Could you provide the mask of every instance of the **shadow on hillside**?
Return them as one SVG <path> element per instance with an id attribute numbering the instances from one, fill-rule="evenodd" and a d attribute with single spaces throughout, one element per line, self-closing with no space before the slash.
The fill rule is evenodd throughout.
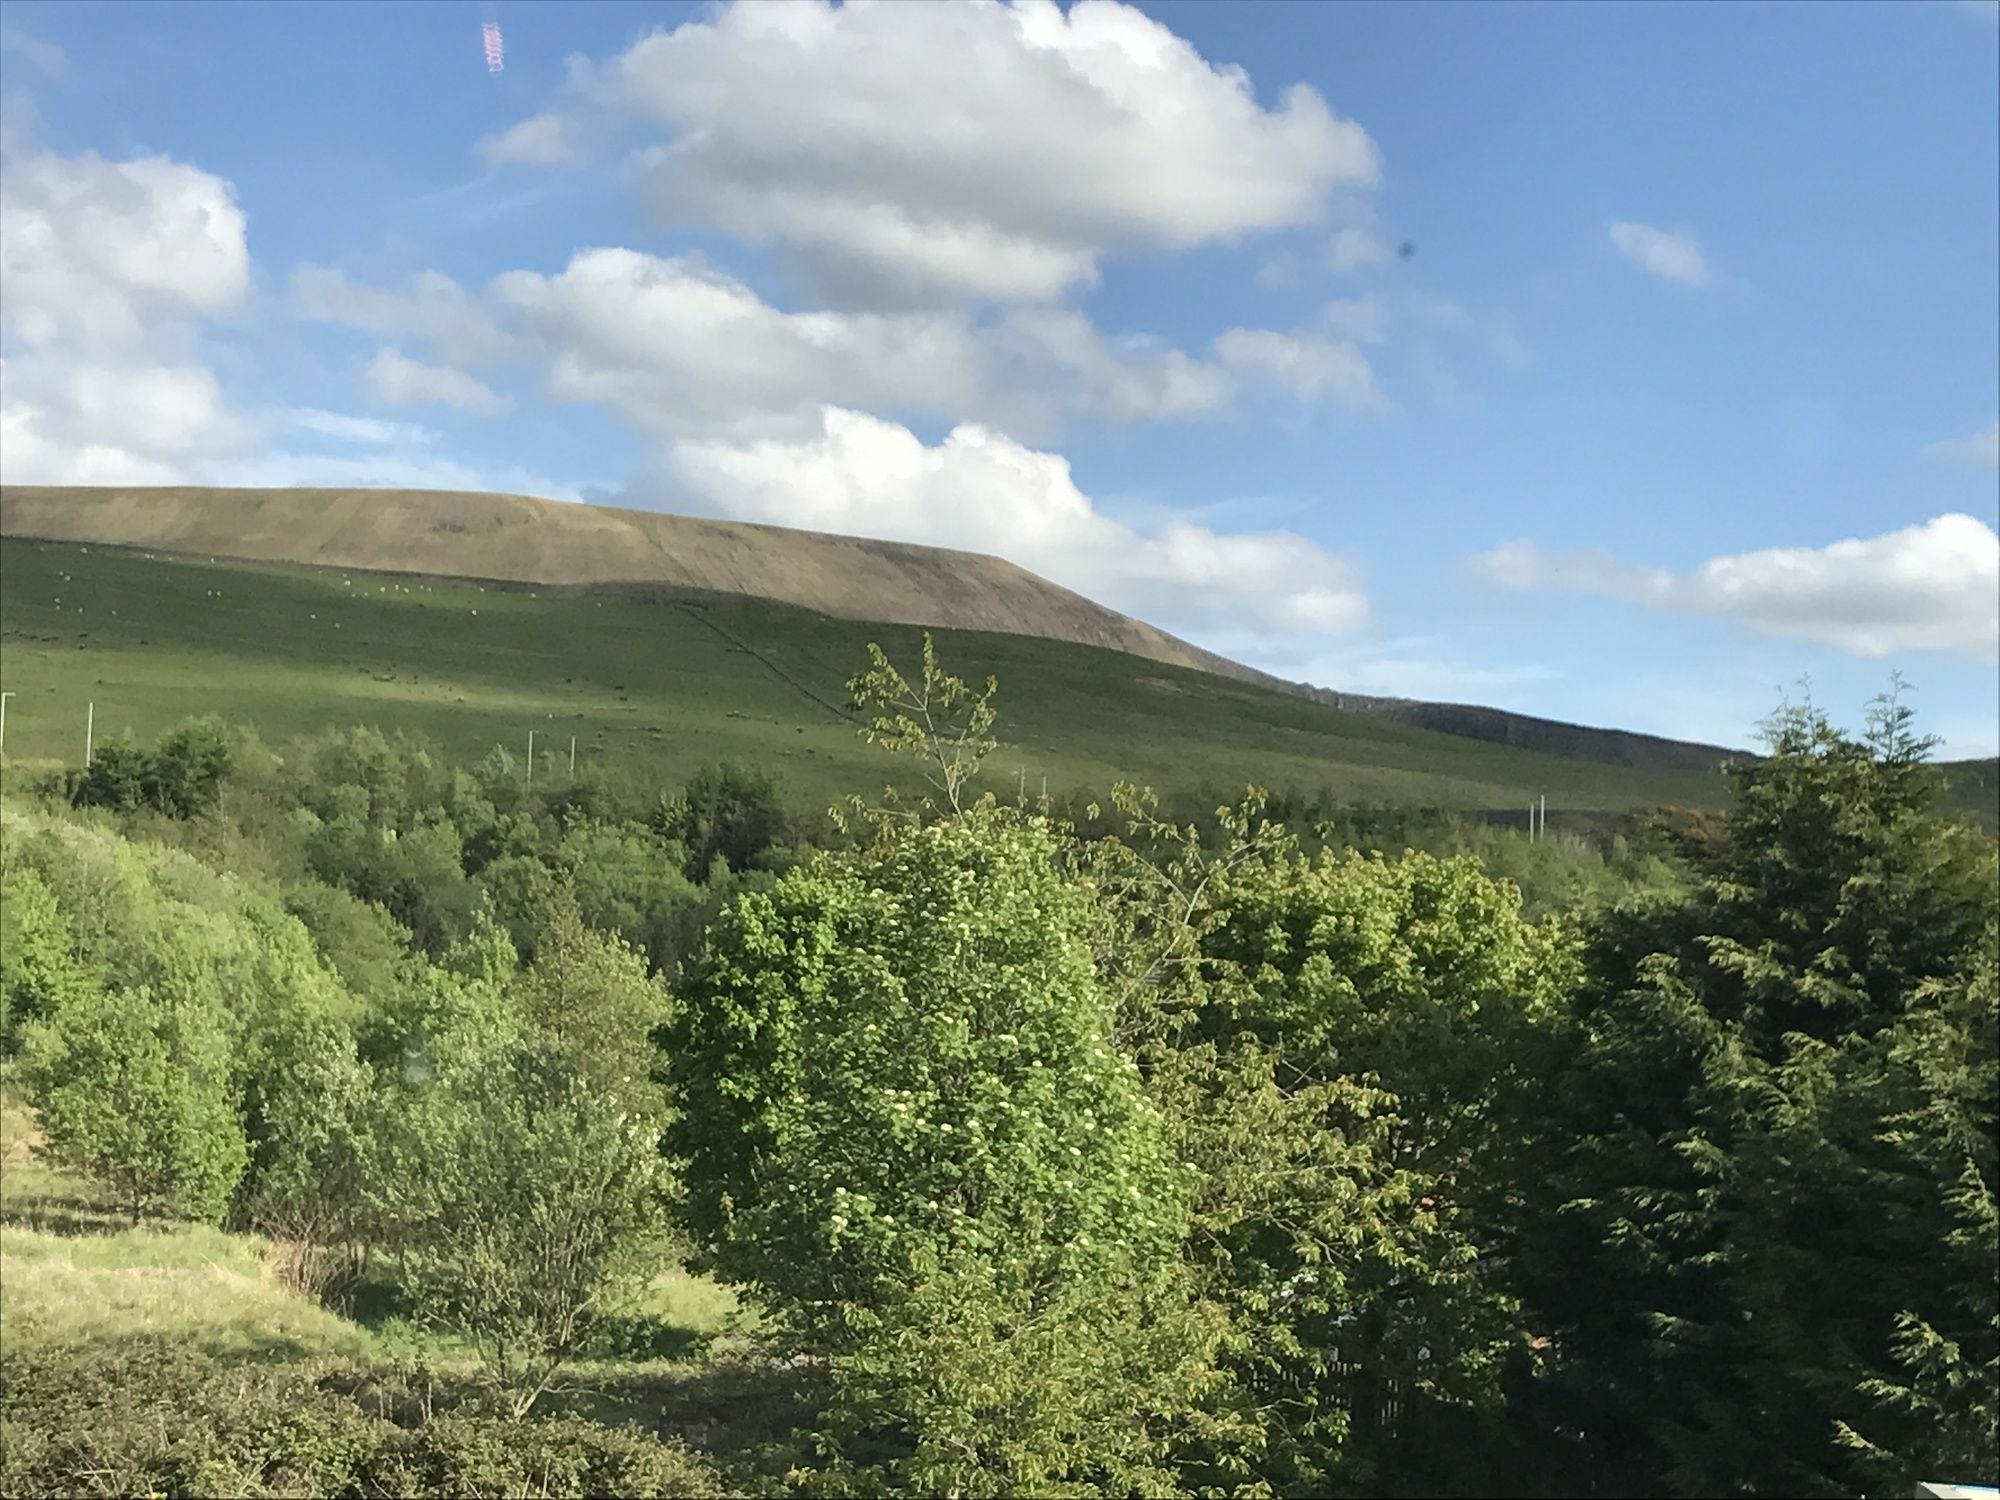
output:
<path id="1" fill-rule="evenodd" d="M 635 1425 L 664 1438 L 678 1439 L 709 1458 L 724 1475 L 745 1483 L 756 1475 L 778 1479 L 803 1456 L 802 1434 L 814 1425 L 816 1410 L 802 1372 L 746 1351 L 702 1364 L 624 1366 L 593 1362 L 578 1369 L 549 1400 L 549 1407 L 612 1426 Z"/>
<path id="2" fill-rule="evenodd" d="M 106 1236 L 163 1222 L 144 1218 L 135 1223 L 131 1215 L 91 1201 L 54 1194 L 20 1194 L 0 1200 L 0 1224 L 63 1237 Z"/>

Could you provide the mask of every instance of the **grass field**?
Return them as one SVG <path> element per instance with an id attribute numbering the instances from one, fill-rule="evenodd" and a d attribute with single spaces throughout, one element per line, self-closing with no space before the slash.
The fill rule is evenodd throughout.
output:
<path id="1" fill-rule="evenodd" d="M 43 1160 L 32 1114 L 0 1084 L 0 1346 L 10 1358 L 54 1350 L 110 1352 L 133 1341 L 165 1340 L 228 1364 L 313 1368 L 330 1359 L 392 1378 L 418 1369 L 443 1392 L 465 1393 L 478 1383 L 478 1363 L 472 1351 L 448 1334 L 413 1326 L 365 1284 L 338 1312 L 285 1285 L 267 1240 L 199 1225 L 151 1220 L 137 1225 L 103 1205 L 94 1184 Z M 758 1456 L 803 1416 L 787 1405 L 788 1375 L 770 1362 L 756 1338 L 756 1323 L 728 1289 L 681 1269 L 667 1256 L 639 1304 L 614 1317 L 591 1354 L 573 1364 L 539 1410 L 574 1413 L 610 1425 L 636 1424 L 663 1437 L 684 1439 L 727 1470 L 741 1489 L 770 1491 L 757 1472 Z"/>
<path id="2" fill-rule="evenodd" d="M 794 796 L 821 801 L 881 786 L 892 767 L 837 709 L 871 639 L 905 663 L 915 657 L 917 630 L 842 620 L 740 597 L 684 605 L 616 594 L 389 577 L 350 571 L 151 557 L 135 552 L 8 539 L 0 544 L 0 685 L 10 693 L 5 746 L 11 756 L 81 763 L 89 703 L 99 742 L 128 728 L 148 738 L 189 714 L 215 711 L 276 741 L 334 724 L 417 730 L 472 759 L 499 743 L 520 755 L 534 729 L 542 775 L 562 774 L 574 735 L 579 763 L 609 760 L 672 780 L 716 759 L 737 758 L 778 768 Z M 1349 714 L 1281 693 L 1108 650 L 1012 635 L 938 631 L 944 662 L 961 676 L 998 676 L 1002 747 L 988 764 L 993 789 L 1105 792 L 1121 778 L 1172 791 L 1232 792 L 1251 782 L 1364 803 L 1512 810 L 1544 794 L 1551 810 L 1612 810 L 1667 803 L 1714 808 L 1725 796 L 1720 773 L 1645 771 L 1544 755 Z"/>

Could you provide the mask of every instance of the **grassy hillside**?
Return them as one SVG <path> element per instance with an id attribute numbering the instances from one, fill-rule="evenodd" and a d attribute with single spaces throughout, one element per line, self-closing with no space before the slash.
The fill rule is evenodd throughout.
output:
<path id="1" fill-rule="evenodd" d="M 1125 650 L 1151 659 L 1249 677 L 1258 675 L 989 555 L 775 527 L 481 493 L 386 490 L 57 487 L 10 486 L 0 490 L 0 535 L 91 544 L 116 544 L 181 554 L 555 585 L 639 583 L 683 596 L 754 596 L 841 618 L 1012 632 Z"/>
<path id="2" fill-rule="evenodd" d="M 1707 746 L 1563 723 L 1492 709 L 1353 693 L 1278 678 L 1199 648 L 989 555 L 774 527 L 482 493 L 391 490 L 66 487 L 0 487 L 0 536 L 127 547 L 185 556 L 328 566 L 545 585 L 643 585 L 658 596 L 683 599 L 754 596 L 837 618 L 1000 632 L 1114 649 L 1291 693 L 1349 712 L 1570 758 L 1668 770 L 1706 771 L 1723 752 Z"/>
<path id="3" fill-rule="evenodd" d="M 565 763 L 571 735 L 579 756 L 643 766 L 669 779 L 726 756 L 775 764 L 797 794 L 820 799 L 881 784 L 886 764 L 836 706 L 870 639 L 907 659 L 919 633 L 740 597 L 674 602 L 644 592 L 514 587 L 325 569 L 171 560 L 138 552 L 9 540 L 0 544 L 0 687 L 10 692 L 6 747 L 10 755 L 80 762 L 89 701 L 100 739 L 128 728 L 148 737 L 190 713 L 213 712 L 256 725 L 273 740 L 332 724 L 367 723 L 426 732 L 462 757 L 502 744 L 520 754 L 531 731 Z M 1714 770 L 1638 770 L 1556 757 L 1355 715 L 1266 688 L 1107 650 L 1015 635 L 939 631 L 940 649 L 954 671 L 999 676 L 1003 747 L 990 764 L 994 787 L 1104 792 L 1117 779 L 1141 780 L 1165 791 L 1232 790 L 1254 780 L 1277 789 L 1332 790 L 1340 800 L 1512 810 L 1545 793 L 1552 811 L 1720 803 L 1723 779 Z"/>

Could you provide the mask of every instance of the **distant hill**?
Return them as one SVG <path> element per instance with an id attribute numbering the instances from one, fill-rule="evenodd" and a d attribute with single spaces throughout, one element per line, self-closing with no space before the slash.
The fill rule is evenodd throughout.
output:
<path id="1" fill-rule="evenodd" d="M 1277 678 L 1198 647 L 990 555 L 766 526 L 484 493 L 367 489 L 265 489 L 0 486 L 0 536 L 118 546 L 181 554 L 554 586 L 617 587 L 691 599 L 741 595 L 795 606 L 834 618 L 1022 635 L 1098 647 L 1291 692 L 1338 709 L 1515 748 L 1634 769 L 1703 770 L 1742 752 L 1621 731 L 1580 726 L 1487 708 L 1348 693 Z"/>
<path id="2" fill-rule="evenodd" d="M 56 487 L 0 486 L 0 536 L 145 548 L 174 553 L 547 585 L 644 584 L 690 596 L 743 595 L 789 604 L 839 618 L 1030 635 L 1114 649 L 1166 663 L 1242 677 L 1258 674 L 989 555 L 783 528 L 496 494 L 411 490 Z"/>

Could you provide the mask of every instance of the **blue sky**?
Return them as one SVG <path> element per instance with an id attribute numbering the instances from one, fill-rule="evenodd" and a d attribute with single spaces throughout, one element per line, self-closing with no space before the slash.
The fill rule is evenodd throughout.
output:
<path id="1" fill-rule="evenodd" d="M 1968 0 L 1836 5 L 1171 4 L 822 6 L 550 5 L 9 5 L 0 44 L 1 472 L 14 481 L 385 484 L 506 489 L 986 549 L 1259 666 L 1338 688 L 1465 701 L 1738 745 L 1799 678 L 1845 721 L 1900 668 L 1948 754 L 1993 754 L 2000 735 L 2000 7 Z M 480 25 L 504 32 L 505 70 L 485 69 Z"/>

